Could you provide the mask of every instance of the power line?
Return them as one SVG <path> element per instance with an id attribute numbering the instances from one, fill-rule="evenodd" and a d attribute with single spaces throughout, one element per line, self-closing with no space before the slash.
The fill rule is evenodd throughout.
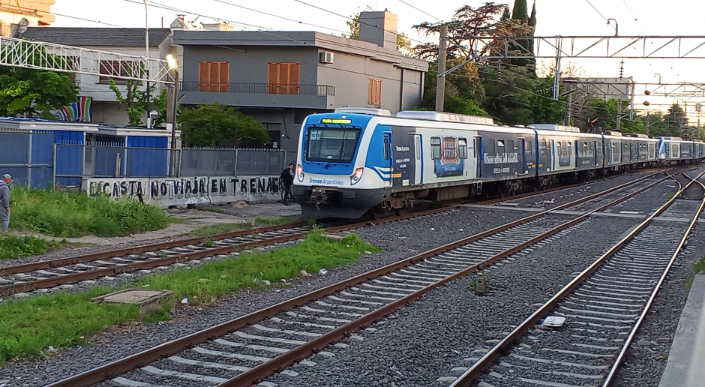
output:
<path id="1" fill-rule="evenodd" d="M 591 0 L 586 0 L 589 5 L 604 19 L 607 21 L 607 18 L 589 1 Z"/>
<path id="2" fill-rule="evenodd" d="M 631 9 L 626 1 L 627 0 L 622 0 L 625 5 L 631 14 L 634 18 L 634 20 L 638 22 L 636 15 L 635 15 Z"/>
<path id="3" fill-rule="evenodd" d="M 424 14 L 437 20 L 442 22 L 442 20 L 430 14 L 403 0 L 398 0 L 402 3 Z"/>
<path id="4" fill-rule="evenodd" d="M 312 26 L 338 32 L 344 33 L 348 33 L 350 31 L 345 31 L 327 27 L 315 24 L 305 22 L 274 14 L 254 9 L 239 5 L 228 2 L 221 0 L 213 0 L 213 1 L 254 12 L 293 22 L 300 24 Z"/>
<path id="5" fill-rule="evenodd" d="M 348 16 L 343 15 L 339 13 L 332 11 L 322 7 L 307 3 L 301 0 L 293 0 L 310 7 L 332 14 L 349 20 L 354 22 L 354 19 Z M 359 20 L 359 23 L 387 32 L 395 34 L 399 33 L 396 31 L 387 30 L 383 28 Z M 413 38 L 407 37 L 409 40 L 424 44 L 429 42 L 424 42 Z"/>

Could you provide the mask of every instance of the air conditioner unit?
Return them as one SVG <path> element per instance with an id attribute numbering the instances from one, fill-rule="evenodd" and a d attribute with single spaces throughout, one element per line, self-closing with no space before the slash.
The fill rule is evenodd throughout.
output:
<path id="1" fill-rule="evenodd" d="M 320 63 L 325 63 L 330 64 L 334 63 L 334 53 L 330 52 L 321 52 L 319 53 L 320 57 Z"/>

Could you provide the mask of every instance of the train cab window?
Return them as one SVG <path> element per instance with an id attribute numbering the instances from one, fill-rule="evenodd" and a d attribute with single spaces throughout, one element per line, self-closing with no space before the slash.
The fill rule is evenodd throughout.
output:
<path id="1" fill-rule="evenodd" d="M 384 151 L 383 149 L 384 158 L 385 160 L 389 160 L 390 156 L 389 151 L 390 150 L 389 137 L 385 135 L 383 143 L 384 143 Z"/>
<path id="2" fill-rule="evenodd" d="M 458 141 L 459 157 L 462 159 L 467 159 L 468 157 L 467 144 L 467 140 L 465 139 L 459 139 Z"/>
<path id="3" fill-rule="evenodd" d="M 432 159 L 437 160 L 441 159 L 441 139 L 438 137 L 432 137 L 431 139 L 431 143 Z"/>

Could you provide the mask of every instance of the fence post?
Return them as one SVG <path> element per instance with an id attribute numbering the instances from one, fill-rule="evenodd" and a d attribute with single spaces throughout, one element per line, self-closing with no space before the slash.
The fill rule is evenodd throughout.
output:
<path id="1" fill-rule="evenodd" d="M 57 175 L 56 171 L 57 165 L 57 148 L 58 144 L 54 143 L 52 149 L 53 147 L 53 156 L 52 177 L 52 189 L 56 189 L 57 179 Z M 54 138 L 51 139 L 54 140 Z"/>
<path id="2" fill-rule="evenodd" d="M 29 188 L 33 188 L 32 185 L 32 155 L 33 137 L 34 131 L 31 131 L 29 135 L 28 145 L 27 166 L 27 187 Z"/>
<path id="3" fill-rule="evenodd" d="M 234 172 L 234 176 L 237 176 L 238 174 L 238 162 L 239 150 L 237 149 L 235 149 L 235 155 Z"/>

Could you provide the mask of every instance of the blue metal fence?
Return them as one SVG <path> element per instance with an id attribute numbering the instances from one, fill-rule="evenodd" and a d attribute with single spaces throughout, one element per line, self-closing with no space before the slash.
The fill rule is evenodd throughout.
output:
<path id="1" fill-rule="evenodd" d="M 0 175 L 8 173 L 12 175 L 16 185 L 44 189 L 53 187 L 54 159 L 53 145 L 54 141 L 54 135 L 53 131 L 0 129 Z"/>

